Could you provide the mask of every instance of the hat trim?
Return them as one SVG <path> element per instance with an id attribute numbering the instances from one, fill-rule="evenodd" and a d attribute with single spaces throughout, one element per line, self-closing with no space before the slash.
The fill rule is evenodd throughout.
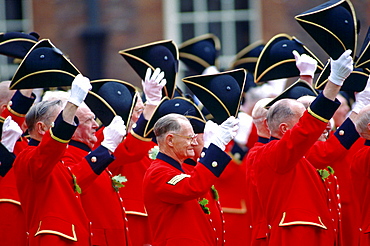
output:
<path id="1" fill-rule="evenodd" d="M 324 30 L 328 33 L 330 34 L 337 39 L 337 41 L 341 44 L 345 51 L 347 49 L 341 40 L 332 32 L 326 28 L 317 24 L 313 22 L 308 22 L 310 21 L 303 20 L 296 18 L 296 19 L 301 21 L 302 22 L 313 25 L 314 26 L 315 26 Z M 356 50 L 356 44 L 357 40 L 355 36 L 355 41 L 356 41 L 355 43 L 354 50 Z M 355 52 L 351 53 L 354 54 L 355 54 Z"/>
<path id="2" fill-rule="evenodd" d="M 268 102 L 264 107 L 264 108 L 268 108 L 272 106 L 275 102 L 279 101 L 281 99 L 278 99 L 279 97 L 288 91 L 293 87 L 297 85 L 296 84 L 300 83 L 304 83 L 305 84 L 311 89 L 313 93 L 317 96 L 318 94 L 315 90 L 307 81 L 300 79 L 297 80 L 297 81 L 293 83 L 277 96 Z"/>
<path id="3" fill-rule="evenodd" d="M 52 69 L 50 70 L 44 70 L 31 73 L 24 76 L 15 82 L 9 88 L 9 89 L 13 89 L 16 85 L 25 79 L 31 76 L 46 73 L 54 73 L 52 72 L 58 73 L 62 73 L 73 77 L 77 76 L 73 74 L 62 70 L 56 70 Z M 37 88 L 36 86 L 35 88 Z"/>
<path id="4" fill-rule="evenodd" d="M 235 58 L 235 61 L 241 59 L 244 55 L 252 50 L 257 47 L 264 44 L 262 40 L 259 40 L 249 45 L 243 49 L 239 52 L 237 54 Z"/>
<path id="5" fill-rule="evenodd" d="M 201 122 L 206 123 L 206 119 L 197 105 L 192 101 L 184 97 L 178 96 L 171 99 L 168 97 L 166 96 L 162 98 L 162 99 L 158 105 L 155 109 L 152 115 L 153 116 L 157 112 L 159 108 L 165 100 L 166 101 L 176 99 L 180 99 L 188 102 L 194 106 L 200 116 L 204 116 L 202 118 L 194 117 L 196 116 L 184 115 L 187 118 L 195 119 Z M 149 124 L 151 121 L 152 117 L 149 119 L 144 131 L 144 138 L 148 136 L 153 130 L 154 128 L 154 123 L 153 126 L 150 130 L 149 128 L 148 130 Z"/>
<path id="6" fill-rule="evenodd" d="M 247 57 L 245 58 L 239 59 L 234 62 L 231 67 L 235 68 L 237 66 L 241 64 L 248 63 L 256 63 L 258 61 L 258 57 Z M 251 72 L 253 72 L 252 70 Z"/>
<path id="7" fill-rule="evenodd" d="M 214 97 L 225 110 L 228 114 L 228 116 L 231 116 L 231 114 L 227 107 L 223 104 L 223 103 L 213 92 L 202 86 L 196 83 L 189 80 L 182 79 L 184 83 L 186 83 L 191 84 L 204 90 Z M 240 102 L 240 97 L 239 99 L 239 104 Z"/>
<path id="8" fill-rule="evenodd" d="M 130 53 L 126 53 L 119 51 L 119 54 L 127 56 L 136 60 L 142 63 L 148 67 L 152 69 L 153 73 L 155 70 L 155 68 L 153 66 L 143 59 L 141 59 L 141 58 L 134 55 Z M 174 95 L 174 91 L 175 89 L 173 90 L 172 95 L 169 95 L 168 91 L 166 86 L 165 86 L 162 88 L 165 92 L 165 94 L 172 97 Z M 174 81 L 176 81 L 177 75 L 177 73 L 176 73 Z"/>
<path id="9" fill-rule="evenodd" d="M 212 66 L 211 65 L 202 59 L 197 56 L 193 55 L 188 53 L 180 52 L 180 59 L 183 58 L 185 58 L 196 62 L 201 65 L 205 68 L 210 67 L 208 66 Z"/>
<path id="10" fill-rule="evenodd" d="M 92 84 L 103 82 L 115 82 L 123 84 L 128 87 L 132 89 L 134 93 L 133 97 L 133 101 L 131 105 L 129 115 L 126 123 L 126 127 L 128 127 L 131 120 L 133 111 L 136 103 L 135 99 L 138 97 L 138 92 L 137 88 L 130 83 L 122 80 L 116 79 L 96 79 L 98 80 L 93 80 L 89 82 Z M 110 108 L 111 111 L 114 112 L 114 115 L 118 115 L 116 113 L 109 103 L 105 101 L 105 99 L 100 96 L 96 93 L 91 91 L 88 92 L 94 95 Z"/>
<path id="11" fill-rule="evenodd" d="M 355 64 L 356 69 L 358 67 L 364 66 L 362 65 L 369 63 L 370 61 L 370 60 L 367 60 L 359 64 L 358 63 L 362 58 L 366 52 L 370 45 L 370 41 L 366 46 L 363 51 L 358 58 Z"/>
<path id="12" fill-rule="evenodd" d="M 328 82 L 328 79 L 324 79 L 326 80 L 323 80 L 318 86 L 316 82 L 315 87 L 315 89 L 320 90 L 324 89 L 322 88 L 320 88 Z M 355 71 L 352 71 L 350 75 L 353 74 L 357 74 L 365 76 L 369 76 L 370 75 L 366 73 L 361 71 L 353 70 Z M 317 80 L 318 83 L 320 78 L 321 78 L 321 73 L 319 77 Z"/>
<path id="13" fill-rule="evenodd" d="M 257 76 L 259 64 L 260 64 L 261 59 L 273 41 L 274 42 L 276 39 L 281 38 L 286 38 L 289 40 L 297 40 L 296 36 L 291 36 L 287 34 L 283 33 L 276 35 L 270 39 L 261 52 L 259 57 L 258 58 L 255 69 L 254 74 L 255 81 L 253 82 L 257 83 L 260 82 L 261 77 L 264 75 L 271 69 L 286 62 L 290 62 L 294 61 L 295 64 L 295 59 L 290 59 L 281 61 L 277 64 L 264 70 L 264 72 L 259 76 Z M 303 44 L 302 45 L 303 50 L 304 48 L 305 53 L 308 53 L 311 57 L 317 61 L 317 68 L 321 69 L 322 71 L 324 66 L 322 63 L 320 59 Z"/>
<path id="14" fill-rule="evenodd" d="M 264 70 L 261 74 L 256 80 L 255 78 L 255 83 L 261 82 L 260 81 L 260 80 L 263 76 L 274 68 L 276 68 L 276 67 L 281 65 L 282 64 L 290 62 L 294 62 L 295 64 L 295 59 L 288 59 L 286 60 L 281 61 L 277 63 L 276 63 L 273 65 Z"/>
<path id="15" fill-rule="evenodd" d="M 106 102 L 104 98 L 101 97 L 101 96 L 94 92 L 90 91 L 88 91 L 88 93 L 94 96 L 100 100 L 105 106 L 107 106 L 108 109 L 116 116 L 117 114 L 113 108 L 109 105 L 110 104 Z"/>
<path id="16" fill-rule="evenodd" d="M 174 45 L 176 52 L 176 54 L 175 54 L 177 61 L 179 58 L 179 54 L 178 49 L 174 41 L 170 39 L 169 40 L 165 40 L 157 41 L 141 45 L 133 47 L 126 49 L 120 50 L 118 53 L 122 55 L 123 54 L 131 54 L 129 52 L 134 50 L 144 48 L 155 45 L 155 44 L 172 43 Z"/>
<path id="17" fill-rule="evenodd" d="M 209 34 L 204 34 L 190 39 L 186 41 L 181 44 L 180 43 L 179 49 L 185 48 L 186 47 L 199 41 L 205 40 L 208 39 L 212 39 L 212 40 L 214 43 L 216 50 L 218 50 L 219 51 L 221 47 L 221 43 L 218 37 L 215 35 L 211 33 L 207 33 Z"/>
<path id="18" fill-rule="evenodd" d="M 300 15 L 295 16 L 295 18 L 298 17 L 306 16 L 314 14 L 328 10 L 328 9 L 336 7 L 338 5 L 342 4 L 343 2 L 347 2 L 350 6 L 351 10 L 353 10 L 352 6 L 351 6 L 350 2 L 349 2 L 345 0 L 341 0 L 343 1 L 338 1 L 338 2 L 332 5 L 328 6 L 325 8 L 316 10 L 316 11 L 311 12 L 303 14 L 298 14 Z M 353 15 L 353 11 L 351 11 L 352 13 Z M 316 7 L 318 7 L 317 5 Z"/>
<path id="19" fill-rule="evenodd" d="M 0 45 L 2 45 L 13 42 L 19 42 L 24 41 L 36 44 L 39 41 L 30 40 L 32 39 L 20 38 L 16 38 L 12 39 L 9 39 L 2 42 L 0 42 Z"/>
<path id="20" fill-rule="evenodd" d="M 137 90 L 135 86 L 134 86 L 130 83 L 122 80 L 116 79 L 98 79 L 90 81 L 91 84 L 102 82 L 116 82 L 126 85 L 132 89 L 136 92 Z"/>

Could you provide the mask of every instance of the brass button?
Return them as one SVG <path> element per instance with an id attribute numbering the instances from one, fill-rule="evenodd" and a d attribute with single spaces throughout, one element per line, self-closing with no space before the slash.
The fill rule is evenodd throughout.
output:
<path id="1" fill-rule="evenodd" d="M 91 162 L 95 163 L 97 161 L 97 157 L 93 156 L 92 158 L 91 156 Z"/>
<path id="2" fill-rule="evenodd" d="M 344 134 L 344 130 L 340 130 L 339 133 L 340 136 L 343 136 Z"/>
<path id="3" fill-rule="evenodd" d="M 218 165 L 219 164 L 215 161 L 212 162 L 212 167 L 217 167 Z"/>

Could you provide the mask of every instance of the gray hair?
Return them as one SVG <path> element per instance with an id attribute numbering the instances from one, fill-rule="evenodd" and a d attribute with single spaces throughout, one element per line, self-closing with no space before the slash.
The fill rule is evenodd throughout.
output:
<path id="1" fill-rule="evenodd" d="M 279 125 L 284 122 L 288 121 L 295 116 L 295 112 L 293 112 L 291 108 L 292 102 L 297 102 L 291 99 L 282 99 L 277 102 L 273 104 L 267 113 L 267 123 L 269 128 L 271 132 L 271 134 L 274 133 L 279 130 Z"/>
<path id="2" fill-rule="evenodd" d="M 183 120 L 188 121 L 188 120 L 185 116 L 178 114 L 172 113 L 164 116 L 157 120 L 157 121 L 154 126 L 153 130 L 157 140 L 161 139 L 166 133 L 171 132 L 178 132 L 181 130 L 181 126 L 180 121 Z"/>
<path id="3" fill-rule="evenodd" d="M 40 121 L 46 124 L 50 124 L 49 119 L 52 113 L 56 108 L 56 107 L 60 108 L 62 105 L 62 101 L 60 100 L 55 100 L 53 101 L 45 101 L 39 102 L 33 105 L 28 112 L 25 117 L 25 119 L 29 132 L 33 131 L 34 127 L 35 127 L 36 123 Z"/>

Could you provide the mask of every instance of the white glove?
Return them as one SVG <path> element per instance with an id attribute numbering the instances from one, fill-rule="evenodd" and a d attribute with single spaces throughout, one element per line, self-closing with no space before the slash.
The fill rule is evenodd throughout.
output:
<path id="1" fill-rule="evenodd" d="M 165 85 L 167 80 L 163 77 L 165 76 L 163 71 L 161 72 L 160 68 L 156 68 L 152 76 L 151 74 L 151 70 L 149 67 L 146 72 L 145 78 L 145 82 L 143 81 L 142 80 L 142 85 L 143 89 L 146 99 L 146 104 L 153 105 L 157 105 L 160 103 L 162 96 L 162 89 Z"/>
<path id="2" fill-rule="evenodd" d="M 7 148 L 9 152 L 13 152 L 16 141 L 19 139 L 23 132 L 22 131 L 18 124 L 14 121 L 12 120 L 11 116 L 8 116 L 5 120 L 3 124 L 2 131 L 2 136 L 1 143 Z"/>
<path id="3" fill-rule="evenodd" d="M 77 106 L 81 106 L 80 105 L 84 100 L 85 99 L 88 92 L 92 87 L 89 79 L 81 74 L 78 74 L 74 79 L 71 86 L 71 94 L 68 100 L 68 102 L 70 102 Z"/>
<path id="4" fill-rule="evenodd" d="M 250 135 L 252 131 L 253 122 L 253 118 L 249 115 L 243 112 L 239 112 L 238 115 L 239 122 L 240 122 L 238 131 L 233 141 L 242 146 L 246 146 L 247 143 Z"/>
<path id="5" fill-rule="evenodd" d="M 122 142 L 123 138 L 126 134 L 126 127 L 123 120 L 120 116 L 116 115 L 113 119 L 111 123 L 103 130 L 104 139 L 101 144 L 103 146 L 112 152 L 114 152 L 118 145 Z"/>
<path id="6" fill-rule="evenodd" d="M 203 140 L 205 149 L 206 148 L 208 148 L 210 144 L 215 137 L 215 134 L 220 131 L 220 126 L 211 120 L 208 120 L 205 125 L 204 129 Z"/>
<path id="7" fill-rule="evenodd" d="M 347 50 L 336 60 L 332 60 L 334 59 L 330 58 L 331 62 L 331 72 L 328 79 L 333 83 L 339 86 L 342 86 L 346 78 L 350 75 L 353 70 L 353 61 L 351 56 L 352 50 Z"/>
<path id="8" fill-rule="evenodd" d="M 296 66 L 300 72 L 300 75 L 307 75 L 312 77 L 313 79 L 316 70 L 317 68 L 317 61 L 311 57 L 305 54 L 300 55 L 295 49 L 293 52 L 292 52 L 295 58 L 296 62 Z"/>
<path id="9" fill-rule="evenodd" d="M 216 132 L 215 136 L 212 141 L 212 143 L 219 147 L 220 149 L 224 151 L 225 150 L 225 146 L 235 137 L 239 128 L 239 120 L 234 117 L 235 116 L 231 116 L 221 124 L 218 132 Z"/>
<path id="10" fill-rule="evenodd" d="M 202 75 L 210 75 L 219 73 L 218 68 L 217 70 L 216 66 L 210 66 L 205 69 L 204 70 L 202 73 Z"/>
<path id="11" fill-rule="evenodd" d="M 370 104 L 370 76 L 367 81 L 366 88 L 365 86 L 364 90 L 355 94 L 355 102 L 353 106 L 352 111 L 358 114 L 361 109 L 365 106 L 369 104 Z"/>

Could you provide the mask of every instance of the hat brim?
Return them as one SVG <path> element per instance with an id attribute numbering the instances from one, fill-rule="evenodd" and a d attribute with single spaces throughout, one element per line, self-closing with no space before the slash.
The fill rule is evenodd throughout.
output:
<path id="1" fill-rule="evenodd" d="M 17 38 L 8 39 L 1 42 L 0 43 L 0 54 L 15 58 L 23 59 L 28 52 L 38 41 L 35 37 L 34 37 L 30 35 L 29 34 L 30 38 L 21 37 Z M 4 33 L 0 33 L 0 35 L 5 35 Z M 33 38 L 35 39 L 30 39 Z"/>
<path id="2" fill-rule="evenodd" d="M 298 80 L 292 84 L 284 90 L 281 94 L 277 96 L 265 105 L 264 108 L 269 108 L 275 103 L 280 100 L 286 98 L 297 99 L 299 98 L 292 98 L 288 96 L 288 94 L 294 87 L 299 86 L 306 88 L 310 91 L 312 96 L 317 96 L 318 94 L 312 86 L 305 81 L 301 80 Z M 309 94 L 303 94 L 300 96 L 304 96 Z"/>
<path id="3" fill-rule="evenodd" d="M 253 50 L 259 48 L 257 47 L 261 47 L 261 51 L 262 51 L 264 46 L 265 46 L 264 42 L 261 40 L 259 40 L 247 46 L 236 54 L 235 58 L 231 65 L 229 70 L 237 69 L 240 68 L 244 68 L 249 72 L 255 73 L 254 72 L 254 70 L 260 53 L 256 56 L 251 56 L 249 53 Z"/>
<path id="4" fill-rule="evenodd" d="M 138 93 L 135 87 L 129 83 L 121 80 L 113 79 L 100 79 L 91 81 L 92 89 L 93 90 L 89 91 L 85 99 L 85 102 L 96 116 L 101 121 L 104 126 L 108 126 L 116 115 L 118 115 L 114 108 L 101 96 L 97 93 L 102 85 L 107 82 L 117 82 L 123 84 L 128 88 L 132 95 L 132 98 L 128 113 L 124 115 L 120 115 L 125 122 L 126 128 L 129 126 L 134 108 L 138 97 Z"/>
<path id="5" fill-rule="evenodd" d="M 200 74 L 208 67 L 210 66 L 214 66 L 219 67 L 219 60 L 216 58 L 215 61 L 210 63 L 203 59 L 197 55 L 192 53 L 187 50 L 190 46 L 195 44 L 196 43 L 204 40 L 208 40 L 212 42 L 217 52 L 219 52 L 221 48 L 221 43 L 219 39 L 216 35 L 209 33 L 208 33 L 190 39 L 186 41 L 179 45 L 179 59 L 186 65 L 193 70 Z M 218 54 L 215 56 L 218 57 Z"/>
<path id="6" fill-rule="evenodd" d="M 366 70 L 359 68 L 355 68 L 343 83 L 343 84 L 340 90 L 342 91 L 346 91 L 359 92 L 363 90 L 364 90 L 365 86 L 366 86 L 369 75 L 369 74 Z M 318 90 L 323 90 L 328 81 L 328 77 L 329 77 L 331 71 L 330 66 L 330 61 L 329 59 L 327 63 L 324 68 L 324 69 L 319 76 L 316 81 L 314 88 Z"/>
<path id="7" fill-rule="evenodd" d="M 183 115 L 187 118 L 188 118 L 191 123 L 192 124 L 194 129 L 195 133 L 201 133 L 201 131 L 199 125 L 205 124 L 206 120 L 198 107 L 190 100 L 184 97 L 174 97 L 173 99 L 167 98 L 169 97 L 164 97 L 154 111 L 151 118 L 149 119 L 144 131 L 144 136 L 147 138 L 151 138 L 155 137 L 154 132 L 153 133 L 154 126 L 158 119 L 169 113 L 177 113 Z M 168 102 L 169 100 L 173 100 L 175 99 L 180 99 L 184 101 L 186 103 L 193 106 L 193 109 L 195 109 L 197 115 L 189 115 L 185 113 L 187 112 L 182 112 L 173 107 L 173 111 L 171 110 L 165 114 L 164 114 L 160 112 L 164 103 Z M 198 125 L 198 129 L 194 126 L 194 125 Z"/>
<path id="8" fill-rule="evenodd" d="M 256 66 L 254 75 L 255 83 L 284 78 L 297 77 L 301 74 L 300 73 L 296 65 L 296 61 L 292 52 L 293 50 L 297 50 L 300 55 L 305 54 L 311 57 L 317 61 L 317 68 L 316 73 L 320 72 L 323 68 L 323 65 L 319 58 L 316 57 L 309 49 L 293 36 L 291 36 L 285 33 L 276 35 L 266 44 L 259 57 Z M 274 57 L 275 60 L 278 59 L 277 61 L 273 63 L 270 56 L 270 53 L 273 46 L 276 43 L 284 40 L 289 41 L 293 41 L 294 39 L 296 45 L 293 47 L 288 47 L 284 52 L 284 58 Z"/>
<path id="9" fill-rule="evenodd" d="M 228 117 L 233 116 L 237 117 L 241 102 L 246 79 L 247 71 L 244 69 L 238 69 L 216 74 L 208 75 L 203 75 L 191 76 L 181 79 L 187 86 L 197 97 L 208 111 L 212 114 L 213 118 L 216 123 L 220 124 L 228 118 Z M 240 89 L 240 93 L 237 97 L 233 98 L 228 98 L 229 102 L 227 106 L 219 97 L 222 95 L 217 95 L 215 92 L 208 89 L 210 81 L 214 78 L 223 75 L 229 75 L 233 77 L 237 83 Z"/>
<path id="10" fill-rule="evenodd" d="M 77 75 L 81 73 L 79 71 L 63 54 L 59 54 L 62 58 L 63 65 L 63 69 L 57 68 L 53 69 L 49 69 L 34 71 L 30 71 L 26 68 L 26 64 L 31 61 L 29 61 L 29 57 L 32 52 L 41 47 L 54 48 L 58 50 L 51 42 L 49 39 L 43 39 L 33 46 L 26 55 L 18 67 L 11 81 L 9 88 L 10 90 L 19 89 L 44 88 L 53 87 L 70 86 Z"/>
<path id="11" fill-rule="evenodd" d="M 338 59 L 343 52 L 348 49 L 352 49 L 352 56 L 354 57 L 356 53 L 357 41 L 357 22 L 354 8 L 351 2 L 346 0 L 332 0 L 315 7 L 296 16 L 295 17 L 296 20 L 302 27 L 319 45 L 329 56 L 335 60 Z M 344 21 L 332 18 L 332 23 L 325 18 L 325 14 L 329 11 L 338 6 L 341 6 L 347 9 L 352 18 L 348 18 Z M 343 24 L 339 29 L 338 25 L 343 22 Z M 343 30 L 349 30 L 347 32 Z"/>
<path id="12" fill-rule="evenodd" d="M 120 50 L 118 53 L 126 60 L 139 76 L 144 81 L 147 68 L 151 68 L 152 72 L 156 69 L 157 65 L 155 64 L 151 64 L 144 59 L 143 60 L 143 55 L 145 51 L 152 47 L 156 45 L 162 45 L 169 49 L 177 61 L 179 60 L 179 53 L 176 44 L 171 40 L 161 40 L 163 41 L 158 41 L 134 47 L 128 49 Z M 165 74 L 166 84 L 163 88 L 162 92 L 164 96 L 171 98 L 173 97 L 176 86 L 177 68 L 172 75 L 169 74 Z"/>
<path id="13" fill-rule="evenodd" d="M 354 66 L 357 68 L 370 69 L 370 27 L 369 27 L 364 41 L 360 52 L 358 57 L 355 62 Z"/>

